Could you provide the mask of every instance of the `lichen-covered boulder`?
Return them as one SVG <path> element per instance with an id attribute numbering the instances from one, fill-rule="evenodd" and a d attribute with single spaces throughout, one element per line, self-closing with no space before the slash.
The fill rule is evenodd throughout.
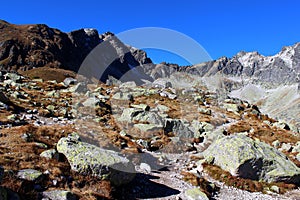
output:
<path id="1" fill-rule="evenodd" d="M 251 179 L 269 182 L 277 182 L 300 183 L 300 169 L 283 154 L 274 148 L 263 142 L 258 141 L 241 134 L 238 134 L 218 139 L 207 148 L 203 153 L 205 158 L 213 158 L 213 164 L 220 166 L 224 170 L 229 171 L 232 175 Z"/>
<path id="2" fill-rule="evenodd" d="M 132 163 L 126 158 L 121 156 L 116 152 L 98 147 L 85 142 L 82 142 L 77 134 L 72 134 L 67 137 L 61 138 L 57 144 L 57 151 L 65 155 L 67 159 L 71 166 L 71 169 L 80 173 L 84 175 L 91 175 L 96 176 L 100 178 L 110 180 L 113 184 L 118 185 L 124 184 L 130 182 L 134 176 L 135 171 Z"/>

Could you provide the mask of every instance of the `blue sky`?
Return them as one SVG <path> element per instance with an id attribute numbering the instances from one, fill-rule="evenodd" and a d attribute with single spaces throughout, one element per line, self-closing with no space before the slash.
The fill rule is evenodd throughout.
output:
<path id="1" fill-rule="evenodd" d="M 101 32 L 111 31 L 117 34 L 130 29 L 142 27 L 160 27 L 167 28 L 178 31 L 187 35 L 201 44 L 214 60 L 222 56 L 231 57 L 241 50 L 250 51 L 257 51 L 264 55 L 271 55 L 280 51 L 283 46 L 290 45 L 300 41 L 300 14 L 299 10 L 300 6 L 300 1 L 292 0 L 279 1 L 259 0 L 246 1 L 238 0 L 233 1 L 215 0 L 209 0 L 205 1 L 199 0 L 154 0 L 150 1 L 142 0 L 137 0 L 117 1 L 113 0 L 99 1 L 95 0 L 75 1 L 58 1 L 54 0 L 50 1 L 2 1 L 0 18 L 12 23 L 21 24 L 28 24 L 43 23 L 67 32 L 84 27 L 91 27 L 96 28 Z M 181 64 L 185 64 L 185 62 L 177 56 L 162 52 L 156 51 L 149 51 L 150 57 L 156 62 L 160 62 L 164 60 Z"/>

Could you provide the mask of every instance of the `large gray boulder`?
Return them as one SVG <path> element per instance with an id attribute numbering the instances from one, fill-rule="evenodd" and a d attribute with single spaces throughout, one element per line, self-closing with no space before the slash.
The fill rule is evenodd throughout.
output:
<path id="1" fill-rule="evenodd" d="M 171 132 L 175 134 L 176 137 L 183 138 L 194 138 L 194 134 L 183 121 L 179 119 L 175 119 L 167 118 L 165 121 L 165 132 L 167 133 Z"/>
<path id="2" fill-rule="evenodd" d="M 143 122 L 147 122 L 151 124 L 163 125 L 163 121 L 162 117 L 157 114 L 156 112 L 146 111 L 142 109 L 136 108 L 127 108 L 125 109 L 124 109 L 122 114 L 120 118 L 117 120 L 122 121 L 131 122 L 136 121 Z"/>
<path id="3" fill-rule="evenodd" d="M 57 144 L 57 151 L 65 155 L 67 159 L 71 166 L 71 169 L 84 175 L 91 175 L 96 176 L 103 179 L 107 179 L 111 181 L 114 185 L 119 185 L 127 183 L 131 181 L 134 175 L 135 170 L 133 164 L 126 158 L 117 154 L 118 153 L 110 150 L 103 149 L 94 145 L 80 141 L 78 134 L 72 134 L 67 137 L 61 138 Z"/>
<path id="4" fill-rule="evenodd" d="M 229 171 L 232 175 L 251 179 L 269 182 L 277 182 L 300 183 L 300 169 L 283 154 L 274 148 L 263 142 L 257 141 L 241 134 L 238 134 L 218 139 L 207 148 L 203 153 L 204 157 L 213 161 L 214 164 L 220 166 L 224 170 Z"/>

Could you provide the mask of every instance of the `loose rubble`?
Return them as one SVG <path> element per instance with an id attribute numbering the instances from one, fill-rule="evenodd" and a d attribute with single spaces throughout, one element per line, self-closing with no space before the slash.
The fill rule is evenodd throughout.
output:
<path id="1" fill-rule="evenodd" d="M 271 198 L 288 198 L 289 192 L 298 192 L 300 169 L 299 136 L 280 122 L 263 114 L 258 107 L 247 102 L 236 99 L 218 99 L 217 95 L 204 86 L 186 89 L 176 88 L 171 81 L 157 81 L 147 85 L 140 86 L 132 82 L 125 82 L 114 85 L 83 83 L 72 76 L 62 81 L 47 81 L 27 78 L 17 74 L 9 73 L 2 71 L 0 86 L 2 93 L 0 108 L 1 145 L 0 174 L 0 193 L 4 199 L 13 195 L 28 198 L 53 199 L 83 199 L 88 194 L 89 198 L 124 199 L 142 198 L 147 199 L 225 199 L 226 194 L 233 191 L 237 199 L 247 198 L 247 194 L 256 199 Z M 269 194 L 262 194 L 258 187 L 253 189 L 257 193 L 249 193 L 246 188 L 231 188 L 240 184 L 238 177 L 255 185 L 257 180 L 267 182 Z M 220 180 L 210 177 L 206 170 L 208 165 L 218 167 Z M 229 171 L 236 182 L 222 182 Z M 24 186 L 26 180 L 28 185 Z"/>

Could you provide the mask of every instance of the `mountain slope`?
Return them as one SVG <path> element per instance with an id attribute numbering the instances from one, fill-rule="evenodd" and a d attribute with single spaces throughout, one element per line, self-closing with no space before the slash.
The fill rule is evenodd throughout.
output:
<path id="1" fill-rule="evenodd" d="M 60 68 L 70 70 L 77 72 L 87 55 L 98 45 L 104 43 L 106 43 L 101 46 L 105 48 L 101 50 L 100 61 L 99 65 L 103 68 L 107 69 L 106 74 L 101 80 L 106 81 L 108 74 L 119 78 L 130 69 L 145 63 L 152 63 L 151 59 L 148 58 L 145 52 L 125 45 L 112 34 L 108 32 L 99 36 L 97 29 L 82 29 L 70 32 L 71 33 L 65 33 L 57 29 L 51 28 L 46 25 L 41 24 L 33 25 L 14 25 L 0 19 L 0 68 L 9 71 L 18 71 L 30 70 L 39 67 L 49 67 Z M 108 57 L 109 62 L 106 62 Z M 97 68 L 98 66 L 91 66 Z"/>

